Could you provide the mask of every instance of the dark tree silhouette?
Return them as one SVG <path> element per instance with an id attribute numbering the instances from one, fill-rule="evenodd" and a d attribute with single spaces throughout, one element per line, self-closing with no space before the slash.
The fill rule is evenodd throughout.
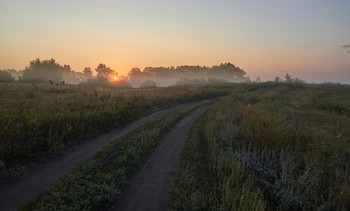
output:
<path id="1" fill-rule="evenodd" d="M 71 69 L 70 65 L 66 65 L 65 63 L 61 69 L 62 79 L 66 82 L 72 84 L 76 84 L 84 80 L 84 77 L 82 77 L 82 73 L 78 72 L 75 72 L 75 71 Z"/>
<path id="2" fill-rule="evenodd" d="M 139 68 L 133 68 L 129 71 L 128 76 L 129 80 L 132 80 L 133 76 L 134 77 L 142 76 L 143 74 Z"/>
<path id="3" fill-rule="evenodd" d="M 1 71 L 0 69 L 0 83 L 13 82 L 15 81 L 15 79 L 10 73 L 6 71 Z"/>
<path id="4" fill-rule="evenodd" d="M 285 76 L 285 82 L 290 83 L 292 82 L 292 76 L 287 73 Z"/>
<path id="5" fill-rule="evenodd" d="M 68 65 L 64 64 L 61 70 L 63 73 L 70 73 L 72 71 L 70 65 Z"/>
<path id="6" fill-rule="evenodd" d="M 278 83 L 282 82 L 282 79 L 280 77 L 276 76 L 274 80 L 273 81 L 273 82 Z"/>
<path id="7" fill-rule="evenodd" d="M 109 77 L 116 76 L 117 78 L 117 73 L 109 67 L 108 67 L 104 64 L 100 63 L 102 64 L 99 64 L 95 70 L 97 73 L 97 79 L 102 81 L 106 81 L 106 83 L 109 79 Z"/>
<path id="8" fill-rule="evenodd" d="M 88 79 L 92 79 L 93 75 L 92 71 L 90 67 L 85 67 L 83 71 L 84 77 L 84 78 L 88 80 Z"/>
<path id="9" fill-rule="evenodd" d="M 248 78 L 245 76 L 246 72 L 241 69 L 230 63 L 221 63 L 220 65 L 211 67 L 201 66 L 192 66 L 186 65 L 174 67 L 147 67 L 142 71 L 138 68 L 132 68 L 128 74 L 128 78 L 130 82 L 134 85 L 141 85 L 142 81 L 151 80 L 155 81 L 158 85 L 167 84 L 173 84 L 183 78 L 189 79 L 186 81 L 181 81 L 186 83 L 189 81 L 198 82 L 202 79 L 206 79 L 208 84 L 208 78 L 217 83 L 220 81 L 237 82 L 246 81 Z"/>
<path id="10" fill-rule="evenodd" d="M 150 80 L 147 80 L 145 81 L 138 87 L 143 88 L 156 88 L 157 86 L 155 82 Z"/>
<path id="11" fill-rule="evenodd" d="M 25 82 L 46 82 L 50 80 L 56 82 L 58 82 L 62 80 L 62 78 L 61 71 L 63 67 L 58 64 L 54 59 L 40 61 L 39 57 L 37 59 L 30 62 L 29 66 L 26 67 L 23 72 L 22 81 Z"/>

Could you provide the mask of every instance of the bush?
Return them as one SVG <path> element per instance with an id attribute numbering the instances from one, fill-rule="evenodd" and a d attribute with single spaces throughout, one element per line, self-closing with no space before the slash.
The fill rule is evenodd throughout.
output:
<path id="1" fill-rule="evenodd" d="M 126 81 L 122 80 L 119 81 L 115 82 L 112 84 L 112 85 L 116 87 L 127 88 L 132 88 L 131 84 Z"/>
<path id="2" fill-rule="evenodd" d="M 147 80 L 143 82 L 140 86 L 140 88 L 156 88 L 157 86 L 155 82 L 151 80 Z"/>
<path id="3" fill-rule="evenodd" d="M 0 83 L 13 82 L 15 81 L 15 78 L 9 73 L 5 71 L 1 71 L 0 69 Z"/>
<path id="4" fill-rule="evenodd" d="M 99 86 L 113 88 L 111 87 L 128 88 L 132 88 L 131 84 L 126 81 L 122 80 L 112 82 L 108 82 L 107 80 L 94 79 L 90 79 L 86 81 L 80 83 L 80 85 L 95 85 Z"/>

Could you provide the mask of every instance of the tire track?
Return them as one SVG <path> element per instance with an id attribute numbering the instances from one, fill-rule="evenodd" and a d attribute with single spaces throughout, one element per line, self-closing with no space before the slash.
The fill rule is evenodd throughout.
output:
<path id="1" fill-rule="evenodd" d="M 98 152 L 102 147 L 142 125 L 148 121 L 167 113 L 192 105 L 193 103 L 180 105 L 159 111 L 134 122 L 119 129 L 116 129 L 106 134 L 96 138 L 88 140 L 74 147 L 66 153 L 34 170 L 28 175 L 20 180 L 19 182 L 5 186 L 0 189 L 0 210 L 14 210 L 26 204 L 28 201 L 36 196 L 50 184 L 68 172 L 75 167 L 88 159 Z"/>
<path id="2" fill-rule="evenodd" d="M 178 162 L 190 129 L 194 121 L 208 109 L 211 105 L 207 105 L 197 109 L 183 119 L 163 138 L 150 156 L 148 160 L 141 168 L 132 179 L 128 188 L 122 193 L 122 197 L 110 210 L 133 210 L 167 210 L 170 196 L 171 182 L 176 173 Z"/>

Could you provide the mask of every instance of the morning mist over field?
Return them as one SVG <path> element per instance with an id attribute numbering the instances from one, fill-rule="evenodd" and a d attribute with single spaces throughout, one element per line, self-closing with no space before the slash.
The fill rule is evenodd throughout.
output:
<path id="1" fill-rule="evenodd" d="M 230 1 L 226 0 L 214 1 L 168 1 L 153 0 L 147 1 L 49 1 L 39 0 L 19 1 L 0 0 L 0 69 L 10 69 L 23 70 L 33 58 L 47 59 L 54 58 L 60 65 L 67 64 L 77 72 L 83 72 L 85 67 L 95 68 L 100 63 L 106 64 L 121 75 L 127 75 L 132 68 L 163 67 L 190 65 L 211 66 L 229 62 L 244 70 L 251 79 L 273 80 L 277 76 L 283 78 L 286 73 L 309 82 L 323 82 L 328 81 L 346 83 L 350 83 L 350 12 L 349 14 L 350 2 L 345 0 L 325 1 L 305 1 L 301 0 L 291 1 Z"/>
<path id="2" fill-rule="evenodd" d="M 263 211 L 280 210 L 350 210 L 350 0 L 185 0 L 7 0 L 0 1 L 0 211 L 27 210 L 255 210 Z"/>

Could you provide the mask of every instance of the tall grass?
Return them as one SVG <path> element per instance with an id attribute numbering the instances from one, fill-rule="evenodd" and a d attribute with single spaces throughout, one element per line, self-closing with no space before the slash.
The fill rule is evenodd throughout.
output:
<path id="1" fill-rule="evenodd" d="M 213 111 L 215 107 L 208 111 L 208 113 L 201 117 L 195 122 L 181 159 L 179 172 L 174 181 L 173 189 L 170 204 L 170 208 L 176 210 L 265 210 L 266 203 L 259 194 L 259 189 L 254 187 L 254 183 L 251 177 L 245 173 L 239 162 L 226 155 L 217 141 L 219 137 L 214 134 L 214 129 L 217 121 Z"/>
<path id="2" fill-rule="evenodd" d="M 209 166 L 219 166 L 206 173 L 210 176 L 217 175 L 218 181 L 224 182 L 226 178 L 231 178 L 230 183 L 241 182 L 244 177 L 249 181 L 254 190 L 261 189 L 261 196 L 266 202 L 266 209 L 271 210 L 315 210 L 350 210 L 350 173 L 349 169 L 350 157 L 350 85 L 325 84 L 321 85 L 263 83 L 265 84 L 243 84 L 234 86 L 232 94 L 213 106 L 203 121 L 202 134 L 208 134 L 200 138 L 204 140 L 210 140 L 207 154 Z M 234 173 L 231 177 L 227 177 L 231 168 L 243 170 Z M 211 184 L 210 188 L 225 190 L 224 185 L 220 186 Z M 226 199 L 227 197 L 218 193 L 219 198 Z M 220 200 L 221 205 L 226 203 Z"/>
<path id="3" fill-rule="evenodd" d="M 264 84 L 253 87 L 248 87 L 243 91 L 225 100 L 228 102 L 219 104 L 215 115 L 218 127 L 217 134 L 212 135 L 221 137 L 219 141 L 227 155 L 240 162 L 242 167 L 255 178 L 255 182 L 264 190 L 265 197 L 268 201 L 270 209 L 346 209 L 350 207 L 350 191 L 349 187 L 350 181 L 349 172 L 350 150 L 350 125 L 349 113 L 350 109 L 349 86 L 300 85 L 296 87 L 289 85 L 282 85 L 273 87 L 269 84 Z"/>

